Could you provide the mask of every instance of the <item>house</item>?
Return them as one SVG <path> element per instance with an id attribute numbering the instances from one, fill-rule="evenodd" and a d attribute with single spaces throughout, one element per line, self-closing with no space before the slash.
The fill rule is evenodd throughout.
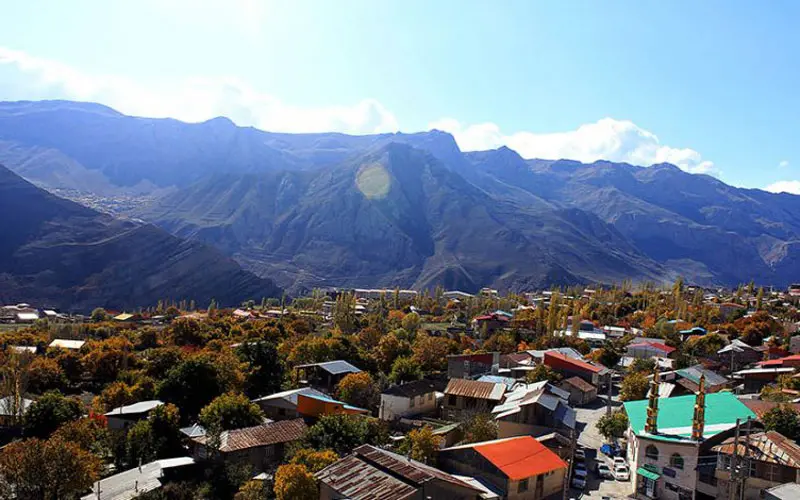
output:
<path id="1" fill-rule="evenodd" d="M 28 409 L 34 402 L 32 399 L 23 398 L 16 399 L 11 396 L 0 398 L 0 427 L 14 427 L 21 425 L 21 421 Z"/>
<path id="2" fill-rule="evenodd" d="M 690 337 L 695 336 L 703 336 L 707 334 L 707 330 L 705 328 L 698 326 L 694 326 L 694 327 L 687 329 L 679 331 L 679 333 L 684 340 L 686 340 Z"/>
<path id="3" fill-rule="evenodd" d="M 302 394 L 309 395 L 315 395 L 321 397 L 327 397 L 325 394 L 310 387 L 301 388 L 289 390 L 258 398 L 253 400 L 262 410 L 267 418 L 274 420 L 281 420 L 294 419 L 302 417 L 298 410 L 298 395 Z"/>
<path id="4" fill-rule="evenodd" d="M 752 393 L 759 392 L 763 387 L 776 381 L 781 375 L 790 375 L 795 372 L 795 368 L 789 367 L 761 367 L 742 370 L 733 373 L 734 379 L 742 383 L 743 393 Z"/>
<path id="5" fill-rule="evenodd" d="M 83 496 L 80 500 L 127 500 L 138 497 L 144 493 L 158 489 L 168 482 L 188 479 L 196 462 L 191 457 L 179 457 L 154 461 L 140 466 L 105 478 L 92 485 L 92 493 Z"/>
<path id="6" fill-rule="evenodd" d="M 764 496 L 763 491 L 785 483 L 800 483 L 800 446 L 780 433 L 773 431 L 766 432 L 757 432 L 740 437 L 737 454 L 739 460 L 747 455 L 749 464 L 743 492 L 737 487 L 736 498 L 742 498 L 746 500 L 761 500 Z M 718 483 L 719 497 L 729 498 L 731 493 L 731 469 L 734 450 L 734 438 L 729 438 L 711 449 L 718 454 L 716 476 Z"/>
<path id="7" fill-rule="evenodd" d="M 716 354 L 715 359 L 726 366 L 730 372 L 742 369 L 751 364 L 763 359 L 763 355 L 756 349 L 738 339 L 733 339 L 731 343 L 718 350 Z"/>
<path id="8" fill-rule="evenodd" d="M 622 403 L 629 420 L 629 427 L 626 433 L 628 444 L 627 458 L 631 466 L 633 492 L 637 498 L 680 500 L 687 498 L 695 498 L 695 490 L 705 496 L 715 497 L 717 492 L 715 475 L 716 455 L 709 449 L 718 442 L 719 437 L 727 437 L 737 425 L 737 421 L 743 422 L 756 415 L 728 391 L 705 395 L 705 380 L 701 378 L 698 394 L 667 398 L 657 398 L 659 382 L 657 376 L 651 382 L 650 399 Z"/>
<path id="9" fill-rule="evenodd" d="M 474 295 L 461 291 L 446 291 L 443 293 L 443 297 L 450 300 L 466 300 L 474 298 Z"/>
<path id="10" fill-rule="evenodd" d="M 404 417 L 409 417 L 434 412 L 437 408 L 437 382 L 423 379 L 390 387 L 382 392 L 379 410 L 379 418 L 383 420 L 394 420 Z"/>
<path id="11" fill-rule="evenodd" d="M 653 357 L 665 358 L 669 358 L 673 357 L 677 350 L 673 347 L 667 345 L 661 342 L 635 342 L 637 343 L 632 343 L 627 346 L 627 355 L 636 359 L 649 359 Z"/>
<path id="12" fill-rule="evenodd" d="M 534 356 L 530 352 L 524 351 L 525 352 L 506 354 L 500 356 L 500 367 L 509 369 L 522 366 L 534 366 Z"/>
<path id="13" fill-rule="evenodd" d="M 730 319 L 735 315 L 740 314 L 744 314 L 747 309 L 745 306 L 736 303 L 730 302 L 724 302 L 717 306 L 719 310 L 721 318 L 726 321 Z"/>
<path id="14" fill-rule="evenodd" d="M 111 318 L 115 321 L 122 322 L 132 322 L 141 319 L 139 315 L 128 313 L 121 313 Z"/>
<path id="15" fill-rule="evenodd" d="M 69 350 L 79 350 L 83 347 L 86 342 L 82 340 L 59 339 L 55 339 L 47 346 L 50 348 L 59 348 Z"/>
<path id="16" fill-rule="evenodd" d="M 472 319 L 471 325 L 473 331 L 478 333 L 478 338 L 487 338 L 499 330 L 507 327 L 511 319 L 510 317 L 504 314 L 492 313 L 485 315 L 477 316 Z"/>
<path id="17" fill-rule="evenodd" d="M 249 465 L 254 473 L 263 472 L 282 461 L 286 445 L 302 439 L 307 429 L 305 422 L 301 419 L 296 419 L 268 423 L 257 426 L 226 431 L 222 432 L 219 436 L 219 446 L 218 451 L 226 462 L 242 465 Z M 194 459 L 209 459 L 209 436 L 204 435 L 192 438 Z"/>
<path id="18" fill-rule="evenodd" d="M 360 373 L 361 370 L 348 362 L 343 360 L 332 361 L 299 365 L 295 367 L 296 378 L 301 385 L 307 385 L 326 392 L 331 393 L 342 378 L 351 373 Z"/>
<path id="19" fill-rule="evenodd" d="M 676 390 L 672 392 L 673 396 L 684 394 L 696 394 L 699 390 L 699 383 L 701 378 L 704 378 L 706 394 L 713 393 L 733 387 L 733 382 L 713 371 L 705 368 L 700 363 L 689 367 L 660 374 L 660 380 L 670 382 L 676 384 Z"/>
<path id="20" fill-rule="evenodd" d="M 110 430 L 124 430 L 141 420 L 147 419 L 151 411 L 164 404 L 161 400 L 148 400 L 139 402 L 129 405 L 116 408 L 106 413 L 107 425 Z"/>
<path id="21" fill-rule="evenodd" d="M 568 402 L 573 405 L 583 405 L 588 404 L 596 400 L 597 396 L 597 388 L 579 377 L 574 376 L 562 381 L 558 386 L 565 391 L 569 392 Z"/>
<path id="22" fill-rule="evenodd" d="M 502 401 L 507 388 L 504 383 L 481 382 L 473 380 L 454 378 L 450 379 L 444 391 L 443 416 L 449 419 L 460 419 L 475 413 L 489 413 L 493 407 Z"/>
<path id="23" fill-rule="evenodd" d="M 774 487 L 764 492 L 764 500 L 795 500 L 800 498 L 800 484 L 796 483 L 789 483 Z"/>
<path id="24" fill-rule="evenodd" d="M 570 394 L 546 381 L 530 384 L 521 384 L 507 394 L 503 402 L 492 408 L 491 412 L 498 425 L 498 437 L 509 437 L 523 435 L 541 435 L 555 431 L 570 434 L 576 427 L 576 413 L 567 403 Z"/>
<path id="25" fill-rule="evenodd" d="M 559 348 L 554 348 L 543 350 L 531 350 L 525 351 L 533 357 L 535 364 L 541 364 L 544 360 L 545 353 L 557 353 L 570 358 L 578 360 L 585 361 L 584 357 L 575 349 L 568 347 L 563 347 Z"/>
<path id="26" fill-rule="evenodd" d="M 486 374 L 495 374 L 499 371 L 500 356 L 499 352 L 493 352 L 489 353 L 475 354 L 451 355 L 447 355 L 448 367 L 447 375 L 449 379 L 460 378 L 471 378 Z"/>
<path id="27" fill-rule="evenodd" d="M 762 361 L 758 363 L 759 366 L 765 368 L 775 368 L 779 367 L 781 368 L 790 367 L 796 369 L 800 368 L 800 354 L 793 355 L 775 359 L 768 360 L 766 361 Z"/>
<path id="28" fill-rule="evenodd" d="M 353 500 L 394 499 L 407 499 L 422 500 L 429 499 L 477 500 L 481 498 L 482 490 L 466 482 L 435 468 L 397 454 L 368 445 L 363 445 L 354 449 L 352 453 L 316 473 L 315 478 L 319 481 L 320 500 L 348 499 Z"/>
<path id="29" fill-rule="evenodd" d="M 308 394 L 297 394 L 297 412 L 301 417 L 316 418 L 326 415 L 340 414 L 355 415 L 366 415 L 370 413 L 370 410 L 353 406 L 331 398 L 326 395 Z"/>
<path id="30" fill-rule="evenodd" d="M 549 367 L 566 378 L 577 376 L 598 388 L 605 383 L 610 374 L 610 370 L 603 366 L 598 364 L 593 364 L 566 356 L 558 352 L 552 352 L 548 351 L 544 353 L 543 364 Z"/>
<path id="31" fill-rule="evenodd" d="M 563 492 L 564 480 L 568 466 L 560 457 L 531 436 L 513 437 L 446 448 L 439 452 L 438 462 L 441 468 L 451 473 L 478 477 L 505 499 L 542 499 Z"/>

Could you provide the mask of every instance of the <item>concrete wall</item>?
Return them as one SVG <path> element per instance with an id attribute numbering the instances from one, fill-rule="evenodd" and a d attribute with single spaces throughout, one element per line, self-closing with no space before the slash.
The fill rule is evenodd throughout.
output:
<path id="1" fill-rule="evenodd" d="M 437 406 L 435 392 L 414 397 L 414 407 L 410 405 L 411 399 L 405 397 L 382 394 L 379 412 L 379 417 L 383 420 L 393 420 L 405 417 L 434 412 Z"/>
<path id="2" fill-rule="evenodd" d="M 660 441 L 640 437 L 633 441 L 629 441 L 629 463 L 631 471 L 631 479 L 632 491 L 637 492 L 640 478 L 636 473 L 636 469 L 647 464 L 656 466 L 661 476 L 657 482 L 656 494 L 663 500 L 678 500 L 680 494 L 666 486 L 668 484 L 690 492 L 695 492 L 697 483 L 697 472 L 695 468 L 697 464 L 699 451 L 696 444 L 682 444 Z M 655 446 L 658 451 L 658 459 L 654 460 L 646 457 L 646 450 L 649 445 Z M 677 468 L 671 464 L 671 458 L 673 454 L 679 454 L 683 459 L 683 469 Z M 674 472 L 674 478 L 664 472 L 665 468 Z"/>

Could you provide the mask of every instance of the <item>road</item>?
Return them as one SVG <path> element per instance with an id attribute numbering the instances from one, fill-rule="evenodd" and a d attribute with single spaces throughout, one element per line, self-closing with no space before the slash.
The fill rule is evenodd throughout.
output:
<path id="1" fill-rule="evenodd" d="M 611 479 L 600 479 L 594 472 L 596 460 L 601 460 L 610 463 L 605 456 L 600 454 L 599 449 L 605 441 L 596 429 L 596 423 L 606 412 L 606 397 L 601 395 L 595 403 L 581 407 L 576 408 L 578 427 L 579 431 L 578 444 L 586 450 L 588 474 L 587 488 L 582 492 L 571 488 L 568 498 L 596 499 L 598 500 L 605 496 L 617 499 L 627 498 L 632 492 L 632 483 L 628 481 L 622 482 Z M 612 409 L 616 409 L 621 405 L 616 394 L 612 398 Z"/>

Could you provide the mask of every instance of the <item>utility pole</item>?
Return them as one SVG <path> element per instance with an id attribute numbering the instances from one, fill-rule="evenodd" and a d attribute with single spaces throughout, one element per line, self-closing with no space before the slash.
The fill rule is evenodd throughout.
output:
<path id="1" fill-rule="evenodd" d="M 744 452 L 743 461 L 740 474 L 739 495 L 739 500 L 744 500 L 746 483 L 750 473 L 750 464 L 751 460 L 749 450 L 749 438 L 751 430 L 751 417 L 747 417 L 747 427 L 744 439 Z"/>
<path id="2" fill-rule="evenodd" d="M 729 488 L 729 500 L 736 500 L 737 472 L 737 460 L 738 448 L 740 433 L 740 419 L 736 419 L 736 424 L 734 441 L 733 454 L 731 458 Z"/>
<path id="3" fill-rule="evenodd" d="M 609 371 L 607 379 L 608 390 L 607 397 L 607 410 L 606 415 L 609 416 L 611 415 L 612 388 L 612 373 L 613 372 Z"/>

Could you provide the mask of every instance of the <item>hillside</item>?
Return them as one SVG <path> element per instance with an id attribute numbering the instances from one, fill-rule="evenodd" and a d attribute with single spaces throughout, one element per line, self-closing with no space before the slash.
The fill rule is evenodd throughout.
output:
<path id="1" fill-rule="evenodd" d="M 161 299 L 192 299 L 205 306 L 213 297 L 221 304 L 235 305 L 246 299 L 277 295 L 281 291 L 272 283 L 242 270 L 238 265 L 215 250 L 197 242 L 184 241 L 152 225 L 118 220 L 41 190 L 0 165 L 0 213 L 10 215 L 4 219 L 0 241 L 0 303 L 30 302 L 34 304 L 72 310 L 88 310 L 99 305 L 115 309 L 132 308 L 155 303 Z"/>
<path id="2" fill-rule="evenodd" d="M 336 133 L 298 134 L 273 133 L 235 125 L 224 117 L 193 124 L 173 120 L 130 117 L 96 104 L 48 101 L 0 103 L 0 160 L 27 179 L 89 205 L 144 218 L 180 236 L 210 243 L 248 268 L 293 289 L 326 285 L 426 285 L 437 283 L 473 289 L 488 285 L 521 287 L 579 281 L 668 280 L 679 274 L 700 285 L 732 285 L 754 279 L 760 284 L 784 286 L 800 276 L 800 197 L 732 187 L 710 176 L 688 174 L 669 164 L 644 167 L 600 161 L 590 165 L 568 160 L 524 159 L 508 148 L 462 154 L 452 136 L 441 131 L 355 136 Z M 353 182 L 357 170 L 376 158 L 382 156 L 393 184 L 384 200 L 368 200 L 358 191 Z M 430 156 L 401 158 L 397 145 L 407 145 Z"/>

